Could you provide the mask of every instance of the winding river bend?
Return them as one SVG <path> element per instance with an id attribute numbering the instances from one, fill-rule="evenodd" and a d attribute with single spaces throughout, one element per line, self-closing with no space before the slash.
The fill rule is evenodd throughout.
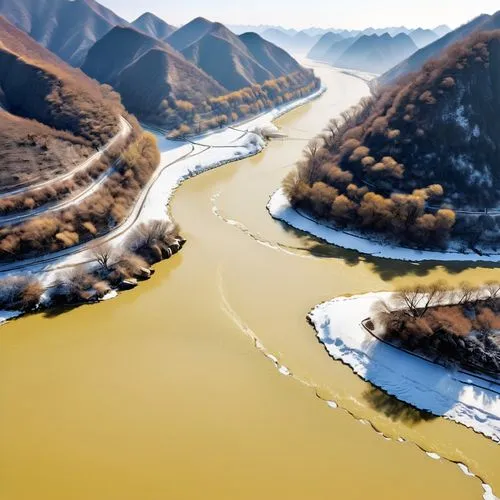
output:
<path id="1" fill-rule="evenodd" d="M 462 462 L 500 493 L 500 446 L 462 426 L 419 413 L 387 397 L 354 375 L 347 367 L 330 359 L 304 318 L 313 305 L 339 295 L 391 289 L 402 283 L 446 278 L 450 283 L 500 278 L 492 268 L 401 263 L 369 258 L 331 247 L 273 221 L 265 210 L 266 203 L 309 139 L 332 117 L 368 92 L 364 81 L 320 65 L 315 68 L 329 89 L 323 97 L 281 118 L 277 123 L 290 135 L 288 140 L 272 142 L 262 154 L 206 173 L 185 183 L 175 195 L 171 209 L 189 242 L 180 254 L 158 266 L 153 279 L 111 301 L 50 315 L 38 314 L 15 321 L 0 328 L 0 496 L 1 500 L 252 499 L 284 498 L 291 499 L 481 499 L 483 492 L 480 479 L 466 476 L 454 462 Z"/>

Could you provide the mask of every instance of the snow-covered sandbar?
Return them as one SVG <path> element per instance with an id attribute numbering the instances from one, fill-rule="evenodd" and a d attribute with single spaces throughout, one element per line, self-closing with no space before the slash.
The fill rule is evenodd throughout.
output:
<path id="1" fill-rule="evenodd" d="M 459 371 L 449 369 L 412 355 L 380 341 L 363 327 L 362 321 L 370 317 L 375 303 L 380 300 L 390 301 L 392 293 L 373 293 L 350 297 L 340 297 L 317 306 L 309 313 L 308 317 L 317 332 L 317 337 L 332 357 L 350 366 L 356 374 L 399 399 L 420 409 L 464 425 L 500 443 L 500 384 L 487 377 L 481 377 Z"/>
<path id="2" fill-rule="evenodd" d="M 471 251 L 458 251 L 454 250 L 444 251 L 421 250 L 398 246 L 381 240 L 377 240 L 353 231 L 338 229 L 331 226 L 327 226 L 296 210 L 291 206 L 282 189 L 278 189 L 271 197 L 267 207 L 269 212 L 273 218 L 280 220 L 297 229 L 304 231 L 329 243 L 350 250 L 354 250 L 366 255 L 395 260 L 400 260 L 414 262 L 424 261 L 471 262 L 500 262 L 500 254 L 486 254 L 480 255 Z"/>

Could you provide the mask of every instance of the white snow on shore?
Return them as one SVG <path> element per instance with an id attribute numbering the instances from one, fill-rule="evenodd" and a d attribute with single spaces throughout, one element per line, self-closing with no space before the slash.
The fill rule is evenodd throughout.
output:
<path id="1" fill-rule="evenodd" d="M 208 133 L 188 141 L 167 140 L 163 135 L 155 133 L 162 158 L 158 167 L 136 201 L 134 206 L 124 222 L 105 236 L 91 243 L 95 245 L 107 242 L 118 250 L 123 249 L 127 239 L 137 226 L 155 220 L 171 220 L 168 208 L 169 203 L 176 189 L 187 179 L 219 166 L 257 154 L 263 150 L 266 143 L 254 130 L 269 126 L 272 122 L 280 116 L 320 96 L 327 89 L 323 87 L 314 93 L 272 109 L 244 122 L 239 123 L 216 132 Z M 44 285 L 48 286 L 55 281 L 60 273 L 65 273 L 69 268 L 95 261 L 92 249 L 90 245 L 70 248 L 53 254 L 26 260 L 13 264 L 0 265 L 0 279 L 10 275 L 29 274 L 39 275 Z M 0 312 L 0 324 L 5 321 L 21 314 L 13 312 Z"/>
<path id="2" fill-rule="evenodd" d="M 354 231 L 337 229 L 323 224 L 295 210 L 290 204 L 282 189 L 279 189 L 272 195 L 267 207 L 272 217 L 282 221 L 297 229 L 304 231 L 329 243 L 346 249 L 358 251 L 363 254 L 389 259 L 416 262 L 420 261 L 475 262 L 500 262 L 500 254 L 487 254 L 481 255 L 471 252 L 421 250 L 395 246 L 380 240 L 375 240 Z"/>
<path id="3" fill-rule="evenodd" d="M 12 311 L 0 310 L 0 325 L 4 323 L 21 315 L 22 315 L 22 311 Z"/>
<path id="4" fill-rule="evenodd" d="M 418 408 L 457 422 L 471 428 L 500 443 L 500 384 L 493 381 L 451 370 L 417 357 L 381 342 L 364 329 L 361 322 L 370 316 L 373 305 L 380 299 L 390 301 L 391 293 L 370 293 L 365 295 L 350 297 L 341 297 L 319 305 L 312 310 L 308 317 L 314 325 L 318 338 L 332 357 L 349 365 L 357 375 L 401 400 Z"/>

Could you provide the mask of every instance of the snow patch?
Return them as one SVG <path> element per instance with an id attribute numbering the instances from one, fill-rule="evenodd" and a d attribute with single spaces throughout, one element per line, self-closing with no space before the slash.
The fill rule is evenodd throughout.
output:
<path id="1" fill-rule="evenodd" d="M 381 342 L 364 329 L 361 322 L 370 316 L 374 304 L 381 299 L 390 301 L 392 293 L 370 293 L 365 295 L 350 297 L 341 297 L 315 307 L 308 317 L 314 325 L 318 338 L 333 358 L 341 360 L 352 368 L 356 374 L 401 400 L 431 413 L 462 424 L 490 438 L 494 441 L 500 442 L 500 384 L 492 380 L 469 375 L 462 377 L 458 373 L 409 354 Z"/>
<path id="2" fill-rule="evenodd" d="M 295 210 L 290 204 L 281 188 L 272 195 L 267 207 L 269 212 L 273 218 L 285 222 L 291 226 L 317 237 L 331 244 L 347 249 L 357 251 L 362 254 L 375 256 L 381 258 L 414 262 L 429 261 L 444 261 L 451 262 L 455 261 L 468 262 L 500 262 L 500 254 L 485 254 L 481 255 L 465 250 L 461 252 L 453 250 L 446 251 L 430 250 L 421 250 L 398 246 L 382 240 L 375 240 L 356 232 L 338 229 L 331 226 L 327 226 Z"/>
<path id="3" fill-rule="evenodd" d="M 2 324 L 23 314 L 23 312 L 21 311 L 10 311 L 0 310 L 0 324 Z"/>

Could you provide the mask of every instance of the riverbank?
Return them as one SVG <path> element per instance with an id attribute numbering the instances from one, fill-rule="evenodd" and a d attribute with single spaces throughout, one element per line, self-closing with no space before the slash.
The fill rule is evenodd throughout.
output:
<path id="1" fill-rule="evenodd" d="M 62 273 L 79 266 L 96 267 L 95 249 L 104 244 L 109 245 L 111 251 L 118 252 L 125 247 L 126 241 L 133 230 L 142 225 L 157 221 L 173 222 L 170 212 L 170 201 L 177 188 L 186 180 L 214 168 L 258 154 L 265 148 L 266 143 L 262 137 L 253 131 L 267 127 L 276 119 L 288 112 L 322 95 L 327 88 L 323 87 L 316 92 L 263 113 L 234 127 L 228 127 L 220 131 L 203 135 L 190 141 L 169 140 L 160 134 L 156 133 L 161 159 L 158 167 L 136 201 L 130 213 L 122 224 L 101 238 L 94 240 L 89 244 L 70 248 L 56 254 L 49 254 L 44 258 L 28 259 L 24 262 L 17 263 L 0 267 L 0 279 L 13 275 L 29 275 L 40 276 L 43 285 L 46 289 L 56 283 Z M 0 324 L 23 315 L 22 311 L 0 311 Z"/>
<path id="2" fill-rule="evenodd" d="M 271 197 L 267 206 L 269 212 L 273 218 L 280 220 L 295 228 L 317 237 L 333 245 L 350 250 L 354 250 L 362 254 L 388 259 L 415 262 L 432 261 L 455 262 L 500 262 L 500 254 L 486 254 L 480 255 L 471 251 L 458 252 L 454 250 L 444 251 L 422 250 L 399 246 L 382 240 L 378 240 L 354 231 L 341 229 L 326 225 L 310 216 L 298 211 L 292 206 L 280 187 Z"/>
<path id="3" fill-rule="evenodd" d="M 291 139 L 270 141 L 263 154 L 199 175 L 180 186 L 171 200 L 171 212 L 189 242 L 178 255 L 155 266 L 155 277 L 113 300 L 64 311 L 29 315 L 0 327 L 0 449 L 0 497 L 87 500 L 117 498 L 134 500 L 148 494 L 156 498 L 242 500 L 286 495 L 287 500 L 324 499 L 332 494 L 332 472 L 348 480 L 335 482 L 335 494 L 340 498 L 384 498 L 385 491 L 407 500 L 452 498 L 456 500 L 481 499 L 483 491 L 479 479 L 465 475 L 455 463 L 465 463 L 469 470 L 500 491 L 497 444 L 456 423 L 439 418 L 414 422 L 412 409 L 392 398 L 380 402 L 381 393 L 341 363 L 333 363 L 303 317 L 311 306 L 334 297 L 414 284 L 415 266 L 391 261 L 343 260 L 344 252 L 320 253 L 331 248 L 273 221 L 265 208 L 270 195 L 299 156 L 306 142 L 319 133 L 330 117 L 336 115 L 367 93 L 362 80 L 322 67 L 319 74 L 330 90 L 320 99 L 287 114 L 276 123 Z M 476 266 L 460 271 L 431 268 L 419 281 L 430 282 L 445 278 L 454 287 L 462 281 L 486 282 L 493 270 Z M 274 361 L 263 354 L 248 335 L 250 330 L 292 375 L 281 376 Z M 250 234 L 214 215 L 214 198 L 223 218 L 241 223 Z M 436 461 L 424 452 L 442 456 Z M 354 477 L 364 477 L 353 488 Z"/>
<path id="4" fill-rule="evenodd" d="M 459 423 L 471 428 L 496 442 L 500 442 L 500 384 L 489 379 L 448 369 L 415 356 L 380 341 L 363 327 L 362 322 L 371 315 L 373 306 L 380 300 L 390 301 L 392 293 L 370 293 L 363 295 L 348 297 L 340 297 L 317 306 L 309 313 L 308 318 L 316 330 L 318 339 L 334 359 L 340 360 L 351 367 L 356 374 L 399 399 L 420 409 Z"/>

